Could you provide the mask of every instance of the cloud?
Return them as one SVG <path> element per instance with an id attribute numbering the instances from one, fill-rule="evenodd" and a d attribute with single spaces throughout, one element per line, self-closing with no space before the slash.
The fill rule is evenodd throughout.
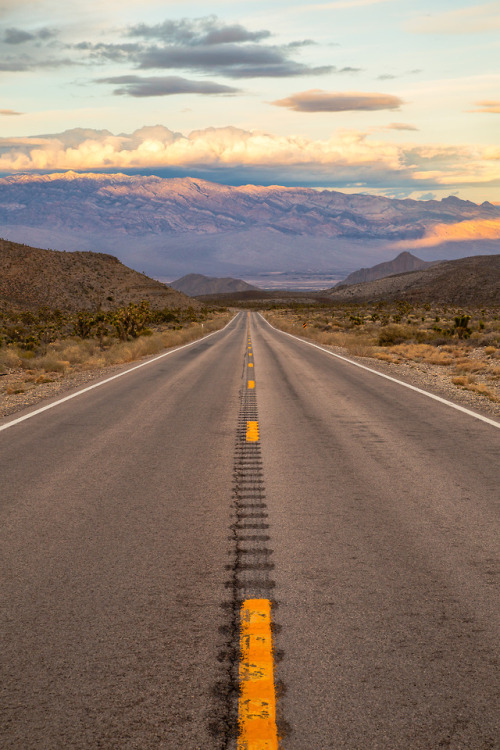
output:
<path id="1" fill-rule="evenodd" d="M 296 135 L 283 136 L 261 131 L 248 131 L 232 127 L 203 129 L 186 135 L 158 125 L 116 135 L 106 130 L 74 129 L 62 133 L 29 137 L 0 139 L 0 171 L 7 173 L 23 171 L 92 170 L 119 171 L 151 171 L 162 174 L 196 174 L 217 181 L 240 179 L 249 182 L 304 184 L 320 186 L 340 185 L 383 189 L 419 191 L 430 190 L 445 185 L 451 190 L 459 186 L 500 185 L 500 149 L 465 146 L 444 147 L 439 144 L 423 146 L 377 139 L 373 133 L 340 130 L 322 140 Z"/>
<path id="2" fill-rule="evenodd" d="M 116 43 L 82 41 L 74 45 L 73 49 L 87 56 L 88 61 L 126 63 L 140 70 L 187 70 L 233 78 L 272 77 L 283 77 L 326 74 L 335 70 L 333 66 L 311 66 L 294 59 L 294 55 L 302 48 L 315 43 L 310 40 L 296 40 L 283 45 L 261 44 L 262 40 L 272 36 L 268 30 L 250 31 L 240 24 L 226 25 L 214 16 L 196 19 L 168 20 L 156 25 L 141 24 L 129 27 L 123 32 L 126 39 L 133 40 Z M 349 67 L 344 72 L 353 72 Z"/>
<path id="3" fill-rule="evenodd" d="M 233 43 L 258 42 L 271 36 L 271 32 L 267 30 L 251 31 L 239 24 L 228 25 L 218 20 L 216 15 L 197 19 L 182 19 L 178 21 L 167 20 L 162 23 L 154 25 L 148 25 L 143 23 L 128 27 L 127 35 L 131 37 L 138 37 L 148 39 L 157 39 L 169 43 L 194 46 L 199 45 L 203 46 Z"/>
<path id="4" fill-rule="evenodd" d="M 0 62 L 0 71 L 5 72 L 22 72 L 31 71 L 39 69 L 54 69 L 78 65 L 78 61 L 68 58 L 61 58 L 45 57 L 42 59 L 38 59 L 28 56 L 24 56 L 20 58 L 7 58 Z"/>
<path id="5" fill-rule="evenodd" d="M 404 123 L 391 123 L 384 127 L 388 130 L 407 131 L 419 131 L 419 128 L 413 125 Z"/>
<path id="6" fill-rule="evenodd" d="M 0 109 L 0 115 L 3 116 L 16 116 L 24 114 L 10 109 Z"/>
<path id="7" fill-rule="evenodd" d="M 419 33 L 464 34 L 494 32 L 500 30 L 500 2 L 496 1 L 477 5 L 473 5 L 463 8 L 418 18 L 413 20 L 408 26 L 408 30 Z"/>
<path id="8" fill-rule="evenodd" d="M 180 46 L 151 46 L 143 48 L 138 45 L 110 45 L 100 44 L 93 47 L 93 56 L 104 58 L 118 62 L 132 62 L 139 69 L 180 69 L 221 75 L 232 78 L 273 77 L 287 77 L 305 75 L 320 75 L 334 71 L 332 66 L 311 67 L 302 63 L 289 59 L 290 49 L 273 46 L 247 45 L 242 46 L 234 44 L 197 46 L 198 47 Z"/>
<path id="9" fill-rule="evenodd" d="M 392 80 L 408 75 L 415 75 L 420 73 L 423 71 L 420 69 L 413 69 L 397 74 L 381 74 L 377 76 L 377 80 Z"/>
<path id="10" fill-rule="evenodd" d="M 126 95 L 134 97 L 142 97 L 165 96 L 181 94 L 226 95 L 238 93 L 238 89 L 208 81 L 194 81 L 175 76 L 157 77 L 143 77 L 132 75 L 96 79 L 98 83 L 121 84 L 121 86 L 112 92 L 116 95 Z"/>
<path id="11" fill-rule="evenodd" d="M 60 32 L 56 28 L 43 27 L 33 30 L 27 30 L 15 27 L 9 27 L 4 31 L 0 41 L 2 48 L 0 55 L 0 72 L 23 72 L 39 70 L 55 69 L 77 65 L 79 61 L 74 57 L 60 56 L 64 45 L 54 41 Z"/>
<path id="12" fill-rule="evenodd" d="M 6 29 L 4 33 L 4 42 L 7 44 L 14 45 L 23 44 L 30 41 L 45 40 L 53 38 L 57 35 L 57 30 L 46 27 L 39 29 L 34 32 L 30 32 L 22 29 L 12 27 Z"/>
<path id="13" fill-rule="evenodd" d="M 400 98 L 388 94 L 352 92 L 329 92 L 317 89 L 296 93 L 287 98 L 271 102 L 275 106 L 285 107 L 300 112 L 330 112 L 353 111 L 370 111 L 390 109 L 398 109 L 403 102 Z"/>
<path id="14" fill-rule="evenodd" d="M 333 72 L 342 74 L 347 73 L 347 74 L 354 73 L 362 72 L 363 69 L 349 66 L 345 66 L 345 67 L 339 69 L 335 68 L 331 71 Z"/>
<path id="15" fill-rule="evenodd" d="M 490 220 L 476 220 L 464 221 L 451 224 L 438 224 L 428 230 L 423 238 L 414 240 L 405 240 L 397 242 L 392 246 L 396 249 L 432 247 L 446 242 L 450 242 L 478 240 L 493 240 L 500 239 L 500 219 L 492 219 Z"/>
<path id="16" fill-rule="evenodd" d="M 108 132 L 79 129 L 59 134 L 18 139 L 0 139 L 0 171 L 8 172 L 17 171 L 71 169 L 81 170 L 96 169 L 128 169 L 162 167 L 202 167 L 219 168 L 256 167 L 266 169 L 277 167 L 330 173 L 333 167 L 338 176 L 380 175 L 404 169 L 398 148 L 390 144 L 368 140 L 364 134 L 340 131 L 327 140 L 317 140 L 296 136 L 279 136 L 259 131 L 246 131 L 231 127 L 194 131 L 186 136 L 161 126 L 139 129 L 131 134 L 114 135 Z"/>
<path id="17" fill-rule="evenodd" d="M 500 100 L 483 100 L 475 103 L 480 109 L 467 110 L 471 112 L 490 113 L 500 113 Z"/>
<path id="18" fill-rule="evenodd" d="M 160 70 L 174 72 L 181 70 L 236 79 L 264 77 L 288 77 L 308 75 L 321 75 L 336 71 L 332 65 L 311 65 L 298 59 L 301 50 L 315 44 L 311 39 L 292 40 L 284 44 L 270 44 L 265 42 L 273 35 L 266 29 L 251 30 L 239 23 L 228 24 L 213 16 L 192 19 L 168 20 L 155 24 L 142 23 L 120 28 L 101 29 L 96 40 L 82 38 L 55 45 L 53 39 L 60 31 L 46 27 L 37 29 L 9 27 L 0 38 L 6 48 L 22 50 L 23 55 L 4 54 L 0 63 L 0 71 L 15 72 L 71 66 L 99 65 L 107 66 L 111 63 L 127 66 L 126 74 L 135 70 Z M 345 67 L 341 72 L 357 72 L 355 68 Z M 44 49 L 50 41 L 50 55 Z"/>
<path id="19" fill-rule="evenodd" d="M 500 171 L 498 162 L 500 158 L 500 147 L 482 147 L 471 145 L 458 145 L 448 146 L 427 144 L 423 146 L 416 146 L 405 148 L 405 154 L 406 164 L 411 168 L 413 180 L 431 183 L 434 188 L 440 185 L 454 186 L 487 184 L 500 185 Z"/>
<path id="20" fill-rule="evenodd" d="M 5 43 L 10 44 L 21 44 L 27 41 L 34 40 L 35 36 L 31 33 L 20 29 L 12 28 L 5 29 L 4 38 Z"/>
<path id="21" fill-rule="evenodd" d="M 271 77 L 283 77 L 326 74 L 332 71 L 332 66 L 312 67 L 289 59 L 289 49 L 275 46 L 225 44 L 190 47 L 173 46 L 163 47 L 153 46 L 139 52 L 136 56 L 139 69 L 180 69 L 219 74 L 232 78 Z"/>

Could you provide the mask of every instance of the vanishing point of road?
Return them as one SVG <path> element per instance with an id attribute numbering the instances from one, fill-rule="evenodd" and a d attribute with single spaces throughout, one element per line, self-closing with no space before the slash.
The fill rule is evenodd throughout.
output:
<path id="1" fill-rule="evenodd" d="M 44 410 L 37 408 L 0 421 L 0 523 L 2 565 L 2 695 L 0 747 L 18 750 L 246 750 L 488 750 L 500 748 L 500 470 L 500 423 L 472 415 L 273 329 L 257 314 L 238 313 L 226 329 L 155 359 Z"/>

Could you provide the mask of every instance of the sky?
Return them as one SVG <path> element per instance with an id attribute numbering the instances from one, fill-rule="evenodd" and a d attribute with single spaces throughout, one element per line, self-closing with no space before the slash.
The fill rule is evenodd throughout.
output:
<path id="1" fill-rule="evenodd" d="M 145 0 L 0 0 L 0 173 L 4 175 L 36 171 L 98 171 L 201 177 L 220 183 L 303 186 L 380 194 L 390 197 L 428 199 L 453 195 L 476 202 L 500 202 L 500 1 L 474 3 L 469 0 L 341 0 L 307 2 L 300 0 L 193 1 Z"/>

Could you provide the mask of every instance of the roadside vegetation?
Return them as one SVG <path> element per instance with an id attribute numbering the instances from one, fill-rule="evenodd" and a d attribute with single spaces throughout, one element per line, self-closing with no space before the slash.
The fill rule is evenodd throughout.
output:
<path id="1" fill-rule="evenodd" d="M 285 307 L 270 305 L 264 315 L 275 327 L 324 345 L 337 347 L 354 356 L 374 358 L 390 364 L 407 364 L 433 371 L 438 375 L 444 374 L 452 385 L 480 394 L 494 402 L 500 403 L 500 307 L 466 310 L 445 305 L 428 304 L 416 305 L 407 302 L 391 303 L 378 302 L 373 304 L 329 305 L 303 305 L 299 303 Z"/>
<path id="2" fill-rule="evenodd" d="M 0 393 L 9 394 L 23 393 L 42 384 L 56 381 L 71 373 L 125 363 L 158 353 L 166 348 L 187 343 L 224 326 L 232 315 L 224 308 L 151 309 L 146 301 L 109 311 L 71 313 L 43 308 L 35 312 L 0 308 Z"/>

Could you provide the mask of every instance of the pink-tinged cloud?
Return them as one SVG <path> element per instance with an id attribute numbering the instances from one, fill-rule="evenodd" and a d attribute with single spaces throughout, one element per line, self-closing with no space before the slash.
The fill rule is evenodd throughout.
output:
<path id="1" fill-rule="evenodd" d="M 324 140 L 315 140 L 302 136 L 281 136 L 259 131 L 246 131 L 232 127 L 205 129 L 191 132 L 188 136 L 173 132 L 162 126 L 142 128 L 129 135 L 123 134 L 117 136 L 107 131 L 76 130 L 49 137 L 0 139 L 0 170 L 5 172 L 61 169 L 65 170 L 128 169 L 151 167 L 202 167 L 221 168 L 246 166 L 265 167 L 282 166 L 322 170 L 333 167 L 346 172 L 361 169 L 385 174 L 403 169 L 400 149 L 396 145 L 368 139 L 366 134 L 347 131 L 341 131 Z"/>
<path id="2" fill-rule="evenodd" d="M 391 110 L 398 109 L 404 102 L 398 97 L 393 95 L 380 93 L 346 92 L 330 92 L 318 89 L 314 89 L 294 94 L 289 97 L 271 102 L 273 105 L 287 108 L 295 111 L 312 113 L 323 112 L 362 111 Z"/>
<path id="3" fill-rule="evenodd" d="M 218 170 L 253 171 L 251 180 L 260 179 L 254 170 L 264 170 L 266 181 L 272 176 L 286 173 L 287 177 L 272 177 L 279 180 L 287 179 L 303 185 L 304 180 L 319 184 L 339 185 L 346 182 L 381 186 L 412 183 L 419 189 L 428 189 L 438 185 L 481 184 L 500 184 L 500 150 L 497 146 L 485 148 L 466 146 L 418 145 L 378 139 L 372 133 L 338 130 L 326 139 L 314 139 L 299 135 L 280 135 L 259 131 L 247 131 L 233 127 L 201 129 L 186 135 L 158 126 L 144 127 L 132 133 L 116 135 L 108 131 L 78 128 L 51 136 L 0 138 L 0 171 L 5 173 L 68 170 L 81 171 L 106 170 L 110 171 L 152 169 L 210 170 L 214 179 Z"/>
<path id="4" fill-rule="evenodd" d="M 419 128 L 413 125 L 405 123 L 391 123 L 385 127 L 387 130 L 406 131 L 419 131 Z"/>
<path id="5" fill-rule="evenodd" d="M 469 110 L 473 112 L 490 113 L 500 113 L 500 100 L 483 100 L 475 103 L 478 108 L 479 109 Z"/>
<path id="6" fill-rule="evenodd" d="M 0 115 L 3 116 L 16 116 L 24 114 L 10 109 L 0 109 Z"/>
<path id="7" fill-rule="evenodd" d="M 432 247 L 446 242 L 450 242 L 480 240 L 495 240 L 500 239 L 500 219 L 493 219 L 489 220 L 474 220 L 458 222 L 453 224 L 438 224 L 429 230 L 423 238 L 415 240 L 406 240 L 400 241 L 394 244 L 394 249 L 423 248 Z"/>

